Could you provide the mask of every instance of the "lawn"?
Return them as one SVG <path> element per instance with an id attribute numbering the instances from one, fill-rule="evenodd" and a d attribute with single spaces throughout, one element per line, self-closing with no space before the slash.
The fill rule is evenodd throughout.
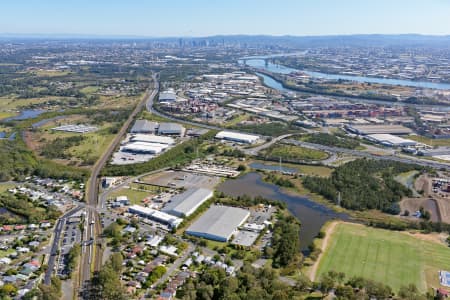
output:
<path id="1" fill-rule="evenodd" d="M 322 151 L 302 147 L 298 146 L 281 144 L 276 145 L 272 146 L 267 149 L 263 151 L 263 155 L 274 158 L 280 158 L 283 160 L 297 161 L 308 160 L 322 160 L 327 158 L 328 154 Z"/>
<path id="2" fill-rule="evenodd" d="M 338 223 L 330 239 L 328 246 L 319 263 L 317 278 L 331 270 L 344 272 L 348 278 L 355 276 L 361 276 L 387 284 L 397 291 L 403 285 L 413 283 L 423 292 L 432 287 L 439 288 L 438 271 L 442 269 L 450 270 L 450 248 L 437 242 L 421 239 L 404 233 L 368 227 L 356 224 L 344 223 Z"/>
<path id="3" fill-rule="evenodd" d="M 422 143 L 432 146 L 450 146 L 450 139 L 432 139 L 424 136 L 416 135 L 410 135 L 406 138 Z"/>
<path id="4" fill-rule="evenodd" d="M 128 188 L 124 188 L 119 190 L 118 190 L 110 194 L 109 197 L 114 198 L 120 196 L 127 196 L 131 203 L 132 204 L 142 204 L 142 200 L 147 197 L 156 195 L 156 193 L 152 193 L 150 190 L 149 192 L 138 190 Z"/>

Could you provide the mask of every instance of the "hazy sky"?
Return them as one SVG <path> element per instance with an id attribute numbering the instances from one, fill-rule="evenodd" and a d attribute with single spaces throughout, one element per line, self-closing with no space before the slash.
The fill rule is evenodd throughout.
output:
<path id="1" fill-rule="evenodd" d="M 450 0 L 157 0 L 0 0 L 0 33 L 81 34 L 112 35 L 169 36 L 203 36 L 219 34 L 257 34 L 280 35 L 322 35 L 368 33 L 392 34 L 397 33 L 450 34 Z"/>

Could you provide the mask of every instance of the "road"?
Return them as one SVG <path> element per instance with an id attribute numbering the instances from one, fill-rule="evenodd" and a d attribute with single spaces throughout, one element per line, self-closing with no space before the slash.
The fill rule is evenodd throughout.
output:
<path id="1" fill-rule="evenodd" d="M 45 274 L 44 279 L 44 284 L 49 285 L 51 282 L 51 278 L 54 271 L 56 259 L 60 255 L 56 252 L 58 252 L 61 236 L 66 219 L 70 217 L 78 212 L 84 207 L 79 206 L 69 211 L 60 218 L 55 225 L 53 241 L 52 242 L 48 264 L 48 267 Z"/>
<path id="2" fill-rule="evenodd" d="M 368 152 L 336 147 L 327 146 L 316 144 L 290 139 L 284 141 L 286 142 L 295 145 L 329 152 L 350 154 L 350 155 L 369 158 L 379 160 L 389 160 L 412 164 L 417 164 L 422 166 L 429 167 L 437 169 L 443 168 L 448 169 L 450 166 L 450 164 L 443 163 L 431 161 L 415 158 L 407 158 L 398 156 L 390 155 L 389 156 L 383 155 L 376 155 Z"/>
<path id="3" fill-rule="evenodd" d="M 85 228 L 86 234 L 84 238 L 84 242 L 89 244 L 82 253 L 80 272 L 80 284 L 83 285 L 87 283 L 91 276 L 91 263 L 94 262 L 94 271 L 98 271 L 100 269 L 102 261 L 102 254 L 101 243 L 99 239 L 101 228 L 100 217 L 97 211 L 98 201 L 98 194 L 99 178 L 100 172 L 106 164 L 113 152 L 118 146 L 133 121 L 137 115 L 149 101 L 153 101 L 153 98 L 157 95 L 159 87 L 156 77 L 156 75 L 153 75 L 153 86 L 152 90 L 148 92 L 137 105 L 117 134 L 112 142 L 93 167 L 91 175 L 86 185 L 88 189 L 86 196 L 87 209 L 88 209 Z"/>

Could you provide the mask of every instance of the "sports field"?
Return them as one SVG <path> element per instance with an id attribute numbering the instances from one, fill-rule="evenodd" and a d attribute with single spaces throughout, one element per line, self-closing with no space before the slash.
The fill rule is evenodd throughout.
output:
<path id="1" fill-rule="evenodd" d="M 431 287 L 439 287 L 438 270 L 450 270 L 450 248 L 442 244 L 432 241 L 418 238 L 404 233 L 372 228 L 356 224 L 344 223 L 338 223 L 330 237 L 328 244 L 319 262 L 317 278 L 331 270 L 344 272 L 347 279 L 356 276 L 360 276 L 388 284 L 396 291 L 403 285 L 414 283 L 422 292 Z"/>

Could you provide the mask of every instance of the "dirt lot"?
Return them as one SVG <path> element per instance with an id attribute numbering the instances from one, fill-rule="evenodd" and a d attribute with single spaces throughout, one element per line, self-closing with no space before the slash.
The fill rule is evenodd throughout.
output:
<path id="1" fill-rule="evenodd" d="M 181 171 L 167 171 L 152 175 L 141 179 L 141 181 L 151 184 L 161 186 L 175 188 L 187 188 L 200 187 L 205 188 L 212 189 L 222 180 L 218 177 L 202 175 Z"/>
<path id="2" fill-rule="evenodd" d="M 431 212 L 431 221 L 436 222 L 442 222 L 439 208 L 436 200 L 429 198 L 405 198 L 400 203 L 400 207 L 403 215 L 405 209 L 409 211 L 411 215 L 422 207 L 427 211 Z M 416 217 L 409 217 L 416 220 Z"/>

